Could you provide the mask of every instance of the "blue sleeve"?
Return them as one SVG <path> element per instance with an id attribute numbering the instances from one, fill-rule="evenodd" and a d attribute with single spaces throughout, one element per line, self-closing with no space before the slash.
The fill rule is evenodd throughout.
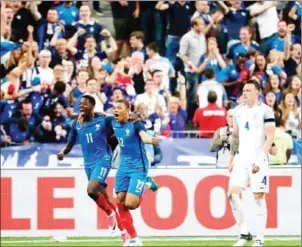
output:
<path id="1" fill-rule="evenodd" d="M 76 142 L 77 138 L 77 134 L 76 127 L 77 121 L 76 119 L 73 123 L 67 138 L 67 142 L 71 142 L 73 146 Z"/>
<path id="2" fill-rule="evenodd" d="M 220 71 L 217 76 L 217 81 L 220 82 L 224 82 L 229 80 L 229 74 L 230 68 L 228 65 L 227 67 Z"/>
<path id="3" fill-rule="evenodd" d="M 278 65 L 273 65 L 272 68 L 273 73 L 278 75 L 279 74 L 283 72 L 282 68 Z"/>
<path id="4" fill-rule="evenodd" d="M 134 123 L 135 132 L 138 134 L 142 131 L 145 131 L 146 133 L 146 130 L 142 122 L 140 121 L 138 121 Z"/>
<path id="5" fill-rule="evenodd" d="M 206 58 L 206 55 L 205 54 L 201 56 L 199 62 L 198 61 L 198 66 L 199 66 L 203 63 Z"/>
<path id="6" fill-rule="evenodd" d="M 62 104 L 63 108 L 65 109 L 69 107 L 70 107 L 69 103 L 66 97 L 65 96 L 61 96 L 59 99 L 59 103 Z"/>

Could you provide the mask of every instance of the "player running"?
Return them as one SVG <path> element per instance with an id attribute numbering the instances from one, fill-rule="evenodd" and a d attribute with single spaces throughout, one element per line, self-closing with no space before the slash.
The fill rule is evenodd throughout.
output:
<path id="1" fill-rule="evenodd" d="M 63 160 L 64 156 L 70 152 L 77 139 L 81 145 L 83 153 L 85 169 L 86 174 L 89 181 L 87 189 L 88 196 L 95 201 L 98 206 L 105 212 L 108 218 L 109 229 L 115 230 L 117 224 L 121 231 L 123 243 L 125 243 L 127 239 L 127 234 L 122 225 L 114 204 L 110 202 L 106 189 L 107 185 L 105 181 L 111 169 L 112 157 L 112 152 L 110 147 L 107 142 L 108 129 L 111 127 L 109 119 L 104 116 L 98 116 L 94 114 L 95 100 L 92 96 L 84 95 L 80 102 L 81 121 L 75 121 L 69 134 L 67 143 L 61 152 L 57 155 L 59 160 Z"/>
<path id="2" fill-rule="evenodd" d="M 121 154 L 120 163 L 115 180 L 115 191 L 117 195 L 117 200 L 118 210 L 123 224 L 131 238 L 127 242 L 126 246 L 142 246 L 142 243 L 138 237 L 135 229 L 133 225 L 133 220 L 129 210 L 133 210 L 139 207 L 147 179 L 149 164 L 144 143 L 153 144 L 158 144 L 158 140 L 155 138 L 151 138 L 146 132 L 144 125 L 138 121 L 133 123 L 129 121 L 129 103 L 125 100 L 119 100 L 115 103 L 113 111 L 115 118 L 111 123 L 116 137 L 119 143 Z"/>
<path id="3" fill-rule="evenodd" d="M 269 166 L 268 153 L 272 147 L 275 129 L 275 121 L 273 111 L 265 104 L 258 102 L 258 97 L 260 90 L 260 86 L 258 82 L 254 80 L 249 80 L 245 85 L 243 89 L 243 95 L 245 103 L 238 106 L 234 109 L 234 114 L 233 132 L 229 164 L 230 177 L 228 194 L 234 217 L 240 228 L 240 238 L 233 246 L 242 246 L 247 242 L 252 241 L 252 236 L 249 231 L 247 225 L 242 202 L 240 198 L 240 190 L 246 188 L 250 183 L 256 205 L 256 211 L 258 223 L 258 233 L 255 242 L 253 246 L 263 246 L 264 240 L 264 232 L 266 227 L 267 215 L 267 208 L 265 198 L 265 194 L 269 192 Z"/>

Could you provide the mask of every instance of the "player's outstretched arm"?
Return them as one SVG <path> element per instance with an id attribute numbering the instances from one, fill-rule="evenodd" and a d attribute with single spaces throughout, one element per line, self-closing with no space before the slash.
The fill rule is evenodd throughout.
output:
<path id="1" fill-rule="evenodd" d="M 57 158 L 60 160 L 62 160 L 64 159 L 64 155 L 68 154 L 72 149 L 72 148 L 76 142 L 77 136 L 76 125 L 78 122 L 79 121 L 74 121 L 72 125 L 72 127 L 68 135 L 67 143 L 61 151 L 57 154 Z"/>
<path id="2" fill-rule="evenodd" d="M 157 138 L 153 138 L 148 135 L 145 131 L 140 131 L 139 134 L 143 142 L 147 144 L 157 145 L 158 144 L 158 140 Z"/>
<path id="3" fill-rule="evenodd" d="M 73 144 L 72 142 L 68 142 L 61 151 L 57 154 L 57 158 L 60 160 L 63 160 L 65 155 L 67 154 L 72 150 Z"/>

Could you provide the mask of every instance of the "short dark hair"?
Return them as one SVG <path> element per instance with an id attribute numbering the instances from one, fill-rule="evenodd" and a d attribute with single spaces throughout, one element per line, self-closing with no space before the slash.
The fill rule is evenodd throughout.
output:
<path id="1" fill-rule="evenodd" d="M 97 80 L 93 77 L 91 77 L 86 80 L 86 84 L 88 84 L 89 81 L 94 80 L 97 82 Z"/>
<path id="2" fill-rule="evenodd" d="M 89 95 L 84 95 L 82 98 L 82 99 L 86 99 L 88 103 L 92 105 L 93 106 L 97 105 L 96 104 L 96 102 L 94 98 L 95 97 L 93 97 Z"/>
<path id="3" fill-rule="evenodd" d="M 207 98 L 209 103 L 215 103 L 217 100 L 217 95 L 215 91 L 209 91 L 208 94 Z"/>
<path id="4" fill-rule="evenodd" d="M 159 72 L 164 72 L 161 70 L 155 69 L 157 70 L 153 70 L 151 73 L 151 74 L 153 78 L 155 74 Z"/>
<path id="5" fill-rule="evenodd" d="M 66 84 L 62 81 L 57 81 L 54 85 L 54 89 L 55 89 L 57 93 L 61 94 L 65 92 L 66 88 Z"/>
<path id="6" fill-rule="evenodd" d="M 93 35 L 89 34 L 85 36 L 85 41 L 86 43 L 87 39 L 92 38 L 96 41 L 95 37 Z"/>
<path id="7" fill-rule="evenodd" d="M 125 105 L 126 107 L 126 109 L 130 109 L 130 105 L 128 101 L 124 99 L 120 99 L 115 103 L 121 103 Z"/>
<path id="8" fill-rule="evenodd" d="M 251 79 L 247 81 L 246 84 L 253 84 L 258 91 L 262 90 L 261 89 L 261 87 L 258 81 L 254 80 L 255 79 Z"/>
<path id="9" fill-rule="evenodd" d="M 130 34 L 130 38 L 132 37 L 136 37 L 134 38 L 141 40 L 143 43 L 144 39 L 144 33 L 141 31 L 135 31 Z"/>
<path id="10" fill-rule="evenodd" d="M 204 72 L 204 75 L 206 79 L 211 79 L 215 78 L 215 72 L 213 68 L 206 68 Z"/>
<path id="11" fill-rule="evenodd" d="M 24 104 L 32 104 L 31 100 L 28 98 L 26 99 L 25 99 L 22 101 L 21 101 L 19 105 L 20 109 L 22 109 Z"/>
<path id="12" fill-rule="evenodd" d="M 114 91 L 121 91 L 124 95 L 124 92 L 122 88 L 116 87 L 112 90 L 112 94 Z"/>
<path id="13" fill-rule="evenodd" d="M 152 42 L 148 44 L 147 47 L 148 49 L 152 50 L 157 53 L 158 51 L 158 47 L 156 43 L 154 42 Z"/>

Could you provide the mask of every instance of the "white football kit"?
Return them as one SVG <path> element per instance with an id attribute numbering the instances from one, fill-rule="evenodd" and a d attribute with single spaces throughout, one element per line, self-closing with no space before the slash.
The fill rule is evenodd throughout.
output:
<path id="1" fill-rule="evenodd" d="M 241 188 L 245 188 L 250 184 L 251 188 L 254 193 L 269 193 L 269 164 L 268 155 L 265 159 L 264 163 L 258 172 L 254 174 L 252 172 L 253 166 L 258 158 L 263 154 L 263 147 L 266 139 L 265 132 L 265 127 L 270 126 L 275 126 L 274 113 L 268 106 L 262 103 L 259 103 L 253 107 L 249 107 L 245 104 L 242 104 L 236 107 L 233 114 L 234 122 L 237 125 L 239 133 L 239 142 L 238 153 L 235 157 L 234 162 L 234 166 L 230 176 L 229 186 L 240 186 Z"/>

